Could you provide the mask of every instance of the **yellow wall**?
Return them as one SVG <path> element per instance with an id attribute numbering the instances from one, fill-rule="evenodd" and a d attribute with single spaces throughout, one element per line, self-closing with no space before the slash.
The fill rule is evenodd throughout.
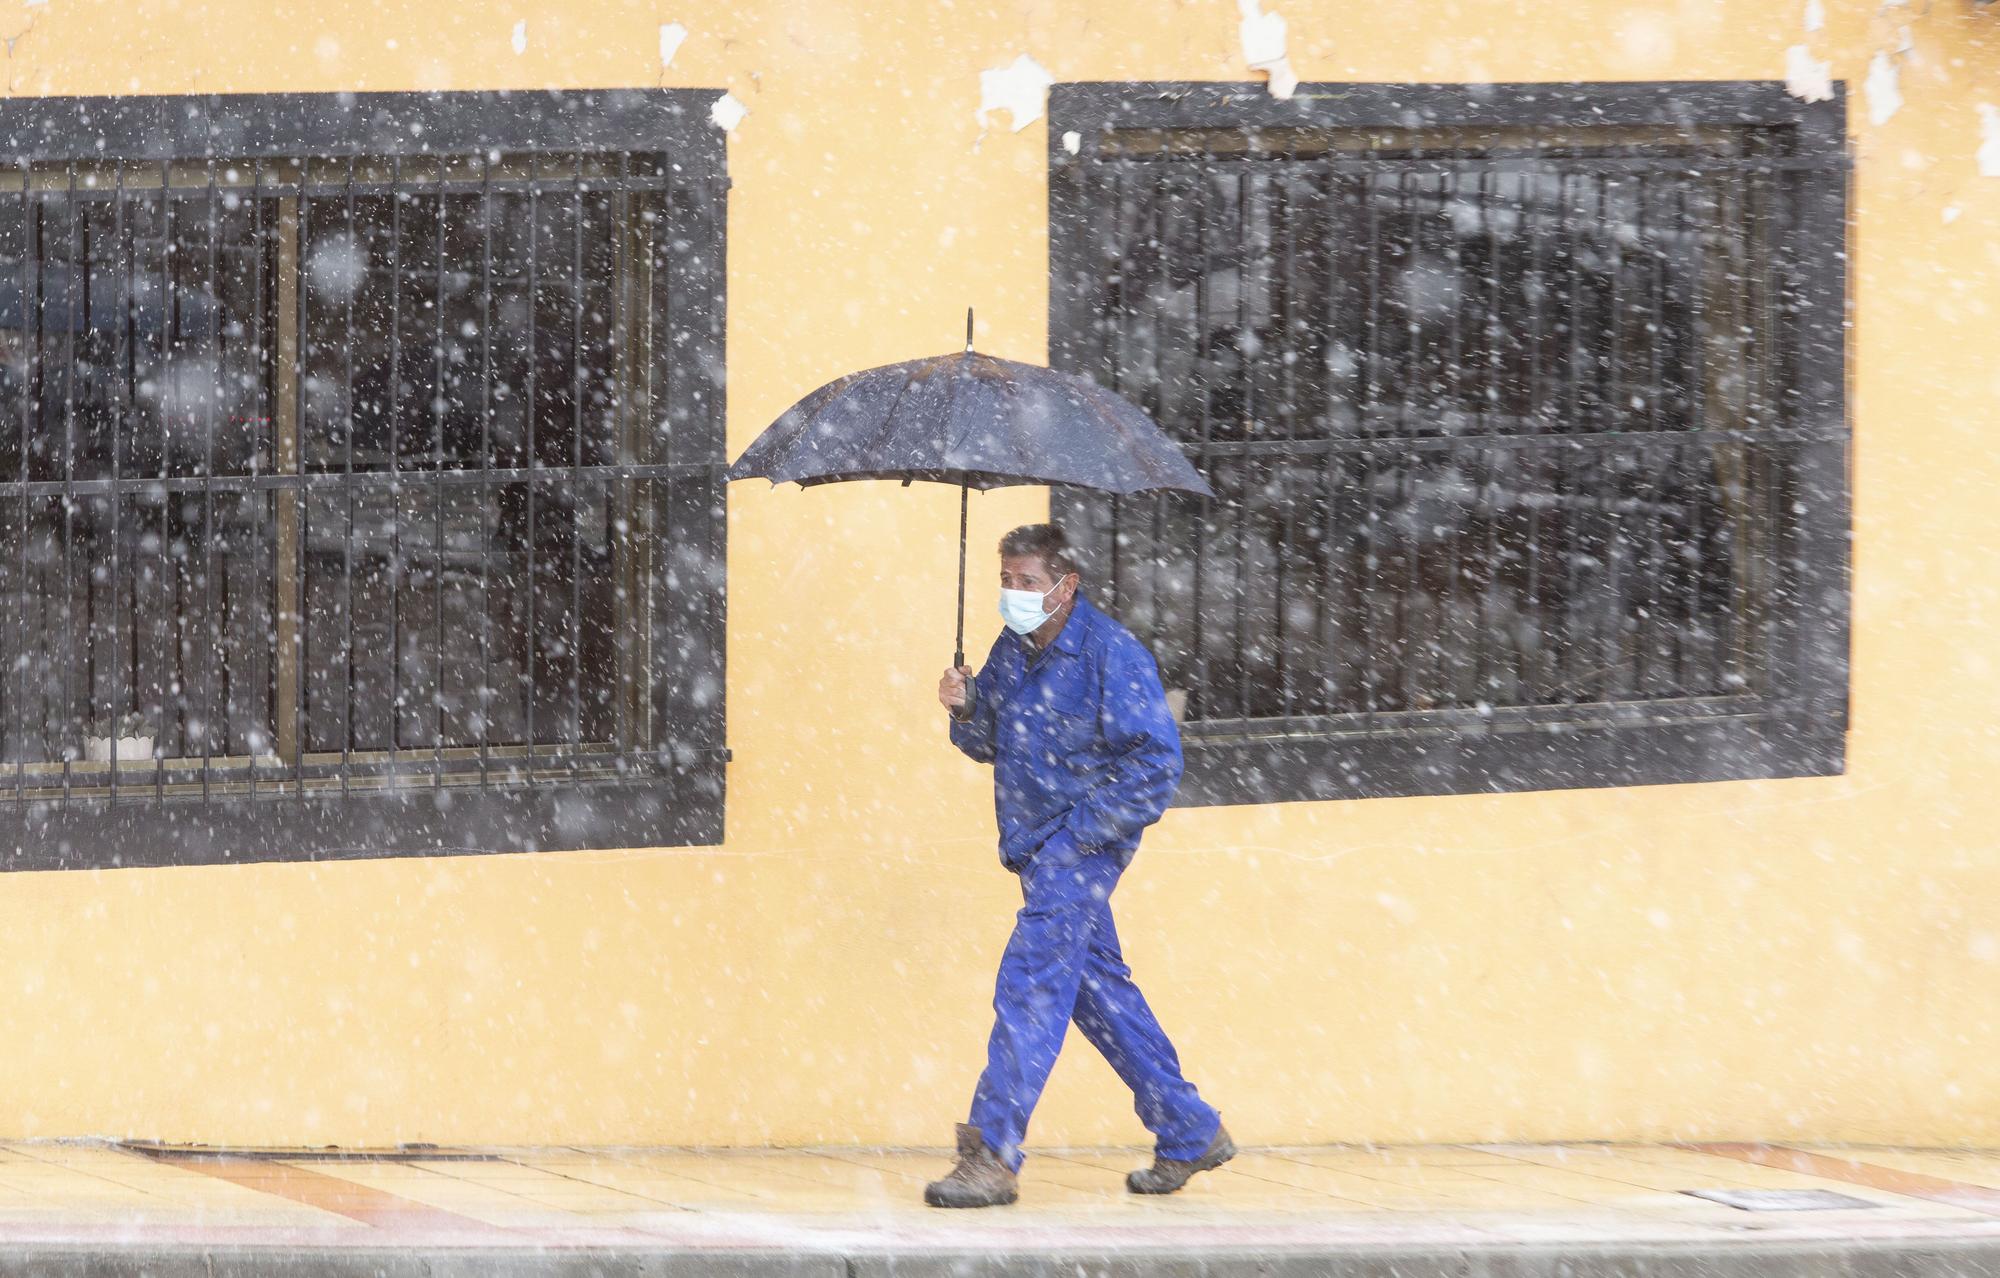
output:
<path id="1" fill-rule="evenodd" d="M 1825 780 L 1173 812 L 1153 834 L 1119 896 L 1127 950 L 1195 1078 L 1250 1141 L 1741 1137 L 2000 1143 L 2000 597 L 1991 548 L 2000 542 L 2000 179 L 1977 176 L 1978 101 L 2000 104 L 2000 13 L 1955 0 L 1881 9 L 1874 0 L 1827 0 L 1828 28 L 1807 37 L 1799 1 L 1278 0 L 1305 80 L 1781 78 L 1786 46 L 1805 40 L 1853 85 L 1908 24 L 1901 113 L 1872 128 L 1857 95 L 1854 704 L 1849 775 Z M 732 495 L 729 838 L 721 848 L 0 876 L 0 1134 L 133 1136 L 214 1143 L 942 1141 L 963 1111 L 983 1049 L 991 973 L 1018 898 L 994 856 L 987 776 L 944 745 L 931 687 L 950 647 L 953 493 L 870 486 L 770 491 L 758 483 Z M 1059 79 L 1241 79 L 1234 0 L 673 0 L 314 0 L 51 0 L 7 18 L 9 91 L 48 94 L 647 85 L 728 86 L 752 111 L 731 142 L 730 436 L 738 448 L 798 393 L 843 370 L 953 347 L 966 304 L 979 307 L 982 349 L 1031 360 L 1045 352 L 1044 128 L 976 127 L 977 73 L 1029 52 Z M 1114 1076 L 1079 1043 L 1063 1060 L 1032 1137 L 1044 1141 L 1142 1138 Z M 976 543 L 1046 510 L 1036 491 L 975 501 Z M 692 34 L 663 76 L 656 28 L 670 19 Z M 979 647 L 992 622 L 982 589 L 972 599 Z"/>

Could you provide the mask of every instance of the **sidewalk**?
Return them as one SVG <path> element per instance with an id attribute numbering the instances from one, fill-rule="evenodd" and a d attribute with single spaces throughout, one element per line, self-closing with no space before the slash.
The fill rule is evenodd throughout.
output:
<path id="1" fill-rule="evenodd" d="M 1122 1172 L 1144 1160 L 1133 1150 L 1041 1152 L 1030 1158 L 1017 1207 L 979 1212 L 935 1212 L 920 1205 L 921 1185 L 948 1166 L 942 1152 L 839 1149 L 752 1151 L 515 1149 L 425 1150 L 370 1157 L 324 1153 L 212 1154 L 102 1144 L 0 1145 L 0 1275 L 351 1274 L 1130 1274 L 1566 1274 L 2000 1275 L 2000 1152 L 1749 1146 L 1454 1146 L 1251 1150 L 1171 1199 L 1136 1199 L 1123 1191 Z M 1690 1196 L 1686 1190 L 1817 1191 L 1843 1196 L 1813 1210 L 1751 1210 Z"/>

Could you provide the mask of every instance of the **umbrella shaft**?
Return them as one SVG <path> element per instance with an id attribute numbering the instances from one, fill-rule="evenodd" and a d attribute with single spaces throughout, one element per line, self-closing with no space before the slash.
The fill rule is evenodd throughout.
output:
<path id="1" fill-rule="evenodd" d="M 963 643 L 967 531 L 969 484 L 961 484 L 960 534 L 958 576 L 957 625 L 954 658 L 954 670 L 965 664 Z"/>

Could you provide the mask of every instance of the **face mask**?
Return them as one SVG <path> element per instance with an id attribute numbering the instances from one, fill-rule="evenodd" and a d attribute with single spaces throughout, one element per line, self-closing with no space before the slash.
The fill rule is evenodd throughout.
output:
<path id="1" fill-rule="evenodd" d="M 1043 607 L 1048 595 L 1061 587 L 1061 580 L 1048 592 L 1002 589 L 1000 593 L 999 608 L 1000 614 L 1007 628 L 1017 634 L 1028 635 L 1046 623 L 1054 614 Z"/>

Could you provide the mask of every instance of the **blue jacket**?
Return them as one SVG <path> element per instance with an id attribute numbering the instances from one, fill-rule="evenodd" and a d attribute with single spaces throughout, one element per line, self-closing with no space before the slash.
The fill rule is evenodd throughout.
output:
<path id="1" fill-rule="evenodd" d="M 1025 639 L 1003 629 L 974 680 L 971 715 L 950 725 L 951 741 L 974 760 L 993 763 L 1002 862 L 1017 873 L 1035 857 L 1071 860 L 1086 854 L 1114 855 L 1127 865 L 1137 850 L 1142 829 L 1160 819 L 1184 771 L 1180 741 L 1152 655 L 1131 633 L 1079 594 L 1069 619 L 1046 650 L 1034 655 Z"/>

